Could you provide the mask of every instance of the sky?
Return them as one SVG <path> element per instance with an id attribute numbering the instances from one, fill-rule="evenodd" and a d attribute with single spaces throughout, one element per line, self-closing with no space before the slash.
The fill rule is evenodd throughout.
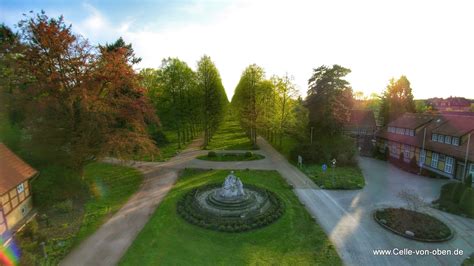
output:
<path id="1" fill-rule="evenodd" d="M 73 31 L 84 36 L 94 45 L 113 42 L 120 37 L 133 45 L 136 55 L 143 59 L 137 68 L 158 68 L 163 58 L 178 57 L 194 69 L 198 60 L 205 54 L 212 58 L 220 72 L 223 83 L 230 100 L 244 68 L 254 63 L 264 68 L 267 76 L 287 74 L 292 77 L 302 96 L 306 95 L 308 81 L 314 68 L 324 65 L 338 64 L 353 70 L 347 77 L 354 91 L 363 91 L 365 95 L 383 92 L 390 78 L 406 75 L 410 81 L 416 99 L 456 96 L 474 98 L 474 30 L 474 1 L 470 0 L 416 0 L 363 0 L 301 1 L 297 0 L 281 1 L 222 0 L 132 1 L 42 1 L 0 0 L 0 21 L 12 27 L 21 19 L 23 13 L 45 11 L 49 17 L 64 15 L 66 21 L 72 25 Z"/>

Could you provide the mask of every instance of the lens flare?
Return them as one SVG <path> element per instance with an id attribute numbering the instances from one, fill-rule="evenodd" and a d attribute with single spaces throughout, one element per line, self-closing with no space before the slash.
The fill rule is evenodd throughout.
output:
<path id="1" fill-rule="evenodd" d="M 10 245 L 4 246 L 4 242 L 3 238 L 0 238 L 0 265 L 13 266 L 18 265 L 20 252 L 19 250 L 13 241 L 8 244 Z"/>

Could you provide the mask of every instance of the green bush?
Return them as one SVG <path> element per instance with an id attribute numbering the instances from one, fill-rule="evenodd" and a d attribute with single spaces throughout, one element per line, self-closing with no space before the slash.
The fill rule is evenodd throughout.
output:
<path id="1" fill-rule="evenodd" d="M 472 187 L 472 174 L 468 175 L 465 179 L 464 182 L 467 187 Z"/>
<path id="2" fill-rule="evenodd" d="M 30 238 L 28 239 L 33 240 L 38 232 L 39 225 L 38 224 L 35 218 L 33 220 L 26 224 L 26 225 L 22 231 L 20 232 L 21 236 L 25 238 Z"/>
<path id="3" fill-rule="evenodd" d="M 471 188 L 466 188 L 463 193 L 461 197 L 460 202 L 459 204 L 462 211 L 468 216 L 472 218 L 474 218 L 474 190 Z"/>
<path id="4" fill-rule="evenodd" d="M 452 191 L 451 198 L 452 202 L 458 204 L 460 201 L 461 197 L 463 193 L 466 188 L 463 183 L 456 183 L 453 190 Z"/>
<path id="5" fill-rule="evenodd" d="M 244 156 L 247 158 L 251 158 L 253 155 L 253 153 L 249 151 L 245 152 Z"/>
<path id="6" fill-rule="evenodd" d="M 212 151 L 209 151 L 208 153 L 208 157 L 212 158 L 217 157 L 217 156 L 216 152 Z"/>
<path id="7" fill-rule="evenodd" d="M 453 199 L 453 192 L 455 187 L 457 183 L 456 182 L 452 182 L 446 184 L 441 187 L 439 202 L 451 202 Z"/>

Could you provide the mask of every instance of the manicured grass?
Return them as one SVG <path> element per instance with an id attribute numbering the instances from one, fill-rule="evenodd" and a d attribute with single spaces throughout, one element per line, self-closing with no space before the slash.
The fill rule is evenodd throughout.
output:
<path id="1" fill-rule="evenodd" d="M 315 182 L 319 187 L 327 189 L 359 189 L 365 187 L 365 180 L 361 171 L 358 166 L 352 167 L 342 167 L 338 166 L 333 169 L 328 166 L 327 172 L 323 172 L 321 165 L 317 164 L 311 165 L 305 165 L 303 168 L 303 172 Z"/>
<path id="2" fill-rule="evenodd" d="M 80 241 L 98 229 L 104 223 L 106 219 L 119 210 L 128 199 L 139 187 L 143 180 L 143 176 L 140 172 L 133 168 L 103 163 L 92 163 L 87 166 L 85 170 L 85 179 L 88 184 L 91 194 L 91 199 L 85 205 L 84 216 L 81 227 L 76 237 L 76 241 Z"/>
<path id="3" fill-rule="evenodd" d="M 22 250 L 21 265 L 34 265 L 38 263 L 42 265 L 55 265 L 70 252 L 72 248 L 94 232 L 124 204 L 128 199 L 139 187 L 143 179 L 142 174 L 133 168 L 126 167 L 103 163 L 91 163 L 84 168 L 84 179 L 81 183 L 88 191 L 84 193 L 88 196 L 61 201 L 46 197 L 37 197 L 51 203 L 39 208 L 37 219 L 38 228 L 34 233 L 17 235 L 16 240 Z M 65 185 L 54 181 L 59 177 L 66 178 L 65 174 L 69 181 L 80 177 L 70 177 L 71 173 L 65 171 L 57 173 L 61 168 L 55 167 L 55 175 L 46 169 L 31 186 L 35 186 L 35 182 L 45 182 L 50 186 L 44 186 L 33 192 L 42 193 L 48 193 L 48 191 L 56 191 L 60 188 L 54 188 L 59 185 Z M 40 246 L 40 242 L 46 242 L 45 248 L 48 258 L 44 258 Z M 81 190 L 81 184 L 75 181 L 76 189 Z"/>
<path id="4" fill-rule="evenodd" d="M 209 144 L 205 149 L 212 150 L 249 150 L 253 149 L 253 147 L 250 140 L 241 127 L 239 123 L 231 114 L 227 115 L 222 123 L 218 129 L 214 134 Z"/>
<path id="5" fill-rule="evenodd" d="M 122 259 L 120 265 L 271 265 L 341 265 L 342 263 L 334 248 L 323 231 L 307 212 L 289 187 L 276 171 L 234 171 L 244 184 L 254 184 L 273 191 L 284 201 L 286 208 L 284 215 L 277 221 L 267 227 L 242 233 L 226 233 L 208 230 L 189 224 L 177 215 L 176 206 L 177 202 L 185 193 L 193 188 L 209 183 L 222 182 L 230 171 L 202 171 L 187 169 L 182 175 L 175 186 L 165 198 Z"/>
<path id="6" fill-rule="evenodd" d="M 246 156 L 245 153 L 216 153 L 216 156 L 214 157 L 206 155 L 198 156 L 197 159 L 211 161 L 246 161 L 259 160 L 265 158 L 265 156 L 259 154 L 253 153 L 252 152 L 251 156 Z"/>

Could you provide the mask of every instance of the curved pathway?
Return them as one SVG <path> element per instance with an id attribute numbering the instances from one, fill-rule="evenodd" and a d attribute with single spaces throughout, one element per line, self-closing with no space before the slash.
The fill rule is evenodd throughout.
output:
<path id="1" fill-rule="evenodd" d="M 349 191 L 329 191 L 320 189 L 298 169 L 290 163 L 261 137 L 258 141 L 261 149 L 253 152 L 264 155 L 265 159 L 253 161 L 229 162 L 216 162 L 199 160 L 194 157 L 208 153 L 199 149 L 201 141 L 194 141 L 189 148 L 167 162 L 127 162 L 126 164 L 137 168 L 145 174 L 146 179 L 138 192 L 128 201 L 126 205 L 107 222 L 93 235 L 86 240 L 62 261 L 61 265 L 116 265 L 155 210 L 158 205 L 176 181 L 180 170 L 186 168 L 219 169 L 246 169 L 277 170 L 294 188 L 295 193 L 328 235 L 346 265 L 410 265 L 414 264 L 439 265 L 457 265 L 474 250 L 474 224 L 473 220 L 430 209 L 429 212 L 454 227 L 457 233 L 454 239 L 445 243 L 429 244 L 412 241 L 385 231 L 371 219 L 371 212 L 381 206 L 403 204 L 397 196 L 398 192 L 406 188 L 413 188 L 427 200 L 432 200 L 438 195 L 440 186 L 447 181 L 426 178 L 406 173 L 384 162 L 366 158 L 358 158 L 367 183 L 364 189 Z M 373 249 L 394 249 L 392 248 L 427 249 L 463 249 L 464 256 L 373 256 Z M 110 160 L 110 162 L 123 163 L 118 161 Z"/>

